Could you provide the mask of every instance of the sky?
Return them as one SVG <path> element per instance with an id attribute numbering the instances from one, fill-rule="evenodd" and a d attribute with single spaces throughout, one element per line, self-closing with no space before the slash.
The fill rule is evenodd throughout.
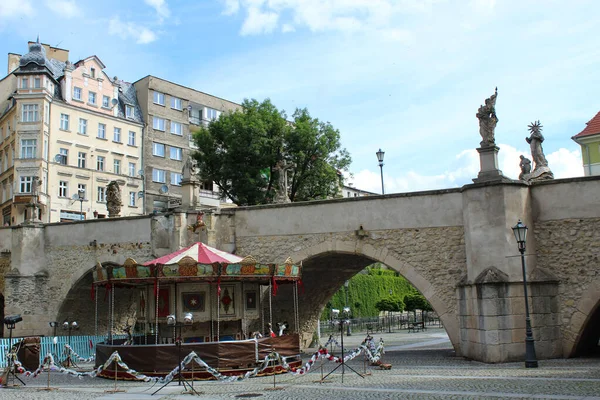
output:
<path id="1" fill-rule="evenodd" d="M 545 155 L 556 178 L 583 176 L 580 148 L 572 139 L 599 110 L 600 52 L 598 29 L 600 22 L 600 2 L 591 0 L 270 0 L 0 0 L 0 54 L 27 52 L 27 41 L 36 40 L 69 50 L 72 62 L 96 54 L 106 66 L 107 74 L 131 82 L 151 74 L 240 104 L 245 99 L 270 100 L 290 116 L 296 108 L 307 108 L 313 117 L 329 122 L 340 131 L 342 146 L 349 151 L 353 159 L 347 181 L 359 189 L 381 193 L 380 170 L 375 152 L 385 150 L 383 173 L 386 194 L 457 187 L 473 182 L 479 171 L 479 124 L 475 115 L 480 105 L 498 88 L 496 142 L 499 147 L 499 166 L 505 175 L 516 180 L 519 173 L 519 154 L 532 158 L 526 139 L 529 123 L 539 120 L 543 126 Z"/>

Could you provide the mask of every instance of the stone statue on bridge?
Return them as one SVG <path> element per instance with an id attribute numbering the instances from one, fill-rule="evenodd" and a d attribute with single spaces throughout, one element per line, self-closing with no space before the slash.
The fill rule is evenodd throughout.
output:
<path id="1" fill-rule="evenodd" d="M 519 165 L 521 169 L 521 172 L 519 176 L 519 180 L 524 180 L 525 182 L 528 178 L 531 172 L 531 160 L 526 157 L 522 155 L 520 157 L 521 160 Z"/>
<path id="2" fill-rule="evenodd" d="M 496 87 L 495 92 L 492 96 L 485 100 L 485 104 L 480 106 L 476 116 L 479 120 L 480 130 L 480 134 L 483 140 L 479 143 L 481 147 L 491 147 L 495 146 L 495 130 L 498 120 L 495 109 L 497 94 L 497 89 Z"/>
<path id="3" fill-rule="evenodd" d="M 106 196 L 106 206 L 109 214 L 109 218 L 118 217 L 120 213 L 122 204 L 121 195 L 121 191 L 119 185 L 117 181 L 112 181 L 107 185 Z"/>
<path id="4" fill-rule="evenodd" d="M 287 176 L 287 171 L 295 167 L 295 164 L 284 161 L 286 160 L 281 159 L 276 165 L 275 169 L 278 171 L 278 183 L 274 200 L 274 203 L 291 203 L 290 199 L 288 195 Z"/>
<path id="5" fill-rule="evenodd" d="M 196 173 L 197 175 L 196 166 L 196 161 L 190 156 L 188 156 L 188 157 L 182 168 L 182 181 L 189 181 L 195 179 Z"/>
<path id="6" fill-rule="evenodd" d="M 524 139 L 530 144 L 531 153 L 535 166 L 533 171 L 526 177 L 525 181 L 534 181 L 545 180 L 554 178 L 553 174 L 549 167 L 543 151 L 542 144 L 544 138 L 541 132 L 542 126 L 539 120 L 527 125 L 530 132 L 530 136 Z"/>

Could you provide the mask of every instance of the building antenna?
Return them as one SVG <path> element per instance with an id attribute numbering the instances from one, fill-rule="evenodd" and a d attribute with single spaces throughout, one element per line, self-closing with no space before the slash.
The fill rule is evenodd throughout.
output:
<path id="1" fill-rule="evenodd" d="M 57 47 L 58 49 L 58 47 L 62 42 L 63 41 L 62 39 L 59 43 L 54 46 L 55 47 Z"/>

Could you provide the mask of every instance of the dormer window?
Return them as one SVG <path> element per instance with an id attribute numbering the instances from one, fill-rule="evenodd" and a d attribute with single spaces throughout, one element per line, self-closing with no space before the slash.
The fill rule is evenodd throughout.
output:
<path id="1" fill-rule="evenodd" d="M 82 89 L 77 87 L 74 87 L 73 98 L 74 100 L 78 100 L 81 101 L 82 99 Z"/>
<path id="2" fill-rule="evenodd" d="M 133 119 L 134 117 L 134 109 L 131 105 L 127 105 L 125 106 L 126 112 L 126 118 Z"/>
<path id="3" fill-rule="evenodd" d="M 92 78 L 95 78 L 96 76 L 96 72 L 95 68 L 91 68 L 90 70 L 90 74 Z"/>

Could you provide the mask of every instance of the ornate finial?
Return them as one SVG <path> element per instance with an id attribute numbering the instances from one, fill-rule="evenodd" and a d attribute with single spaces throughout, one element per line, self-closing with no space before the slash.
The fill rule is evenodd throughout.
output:
<path id="1" fill-rule="evenodd" d="M 528 126 L 529 131 L 532 133 L 537 132 L 535 133 L 540 133 L 543 127 L 540 122 L 539 120 L 533 122 L 529 125 Z"/>
<path id="2" fill-rule="evenodd" d="M 255 265 L 257 264 L 257 260 L 251 255 L 250 255 L 248 256 L 247 256 L 241 260 L 240 264 L 245 265 Z"/>

